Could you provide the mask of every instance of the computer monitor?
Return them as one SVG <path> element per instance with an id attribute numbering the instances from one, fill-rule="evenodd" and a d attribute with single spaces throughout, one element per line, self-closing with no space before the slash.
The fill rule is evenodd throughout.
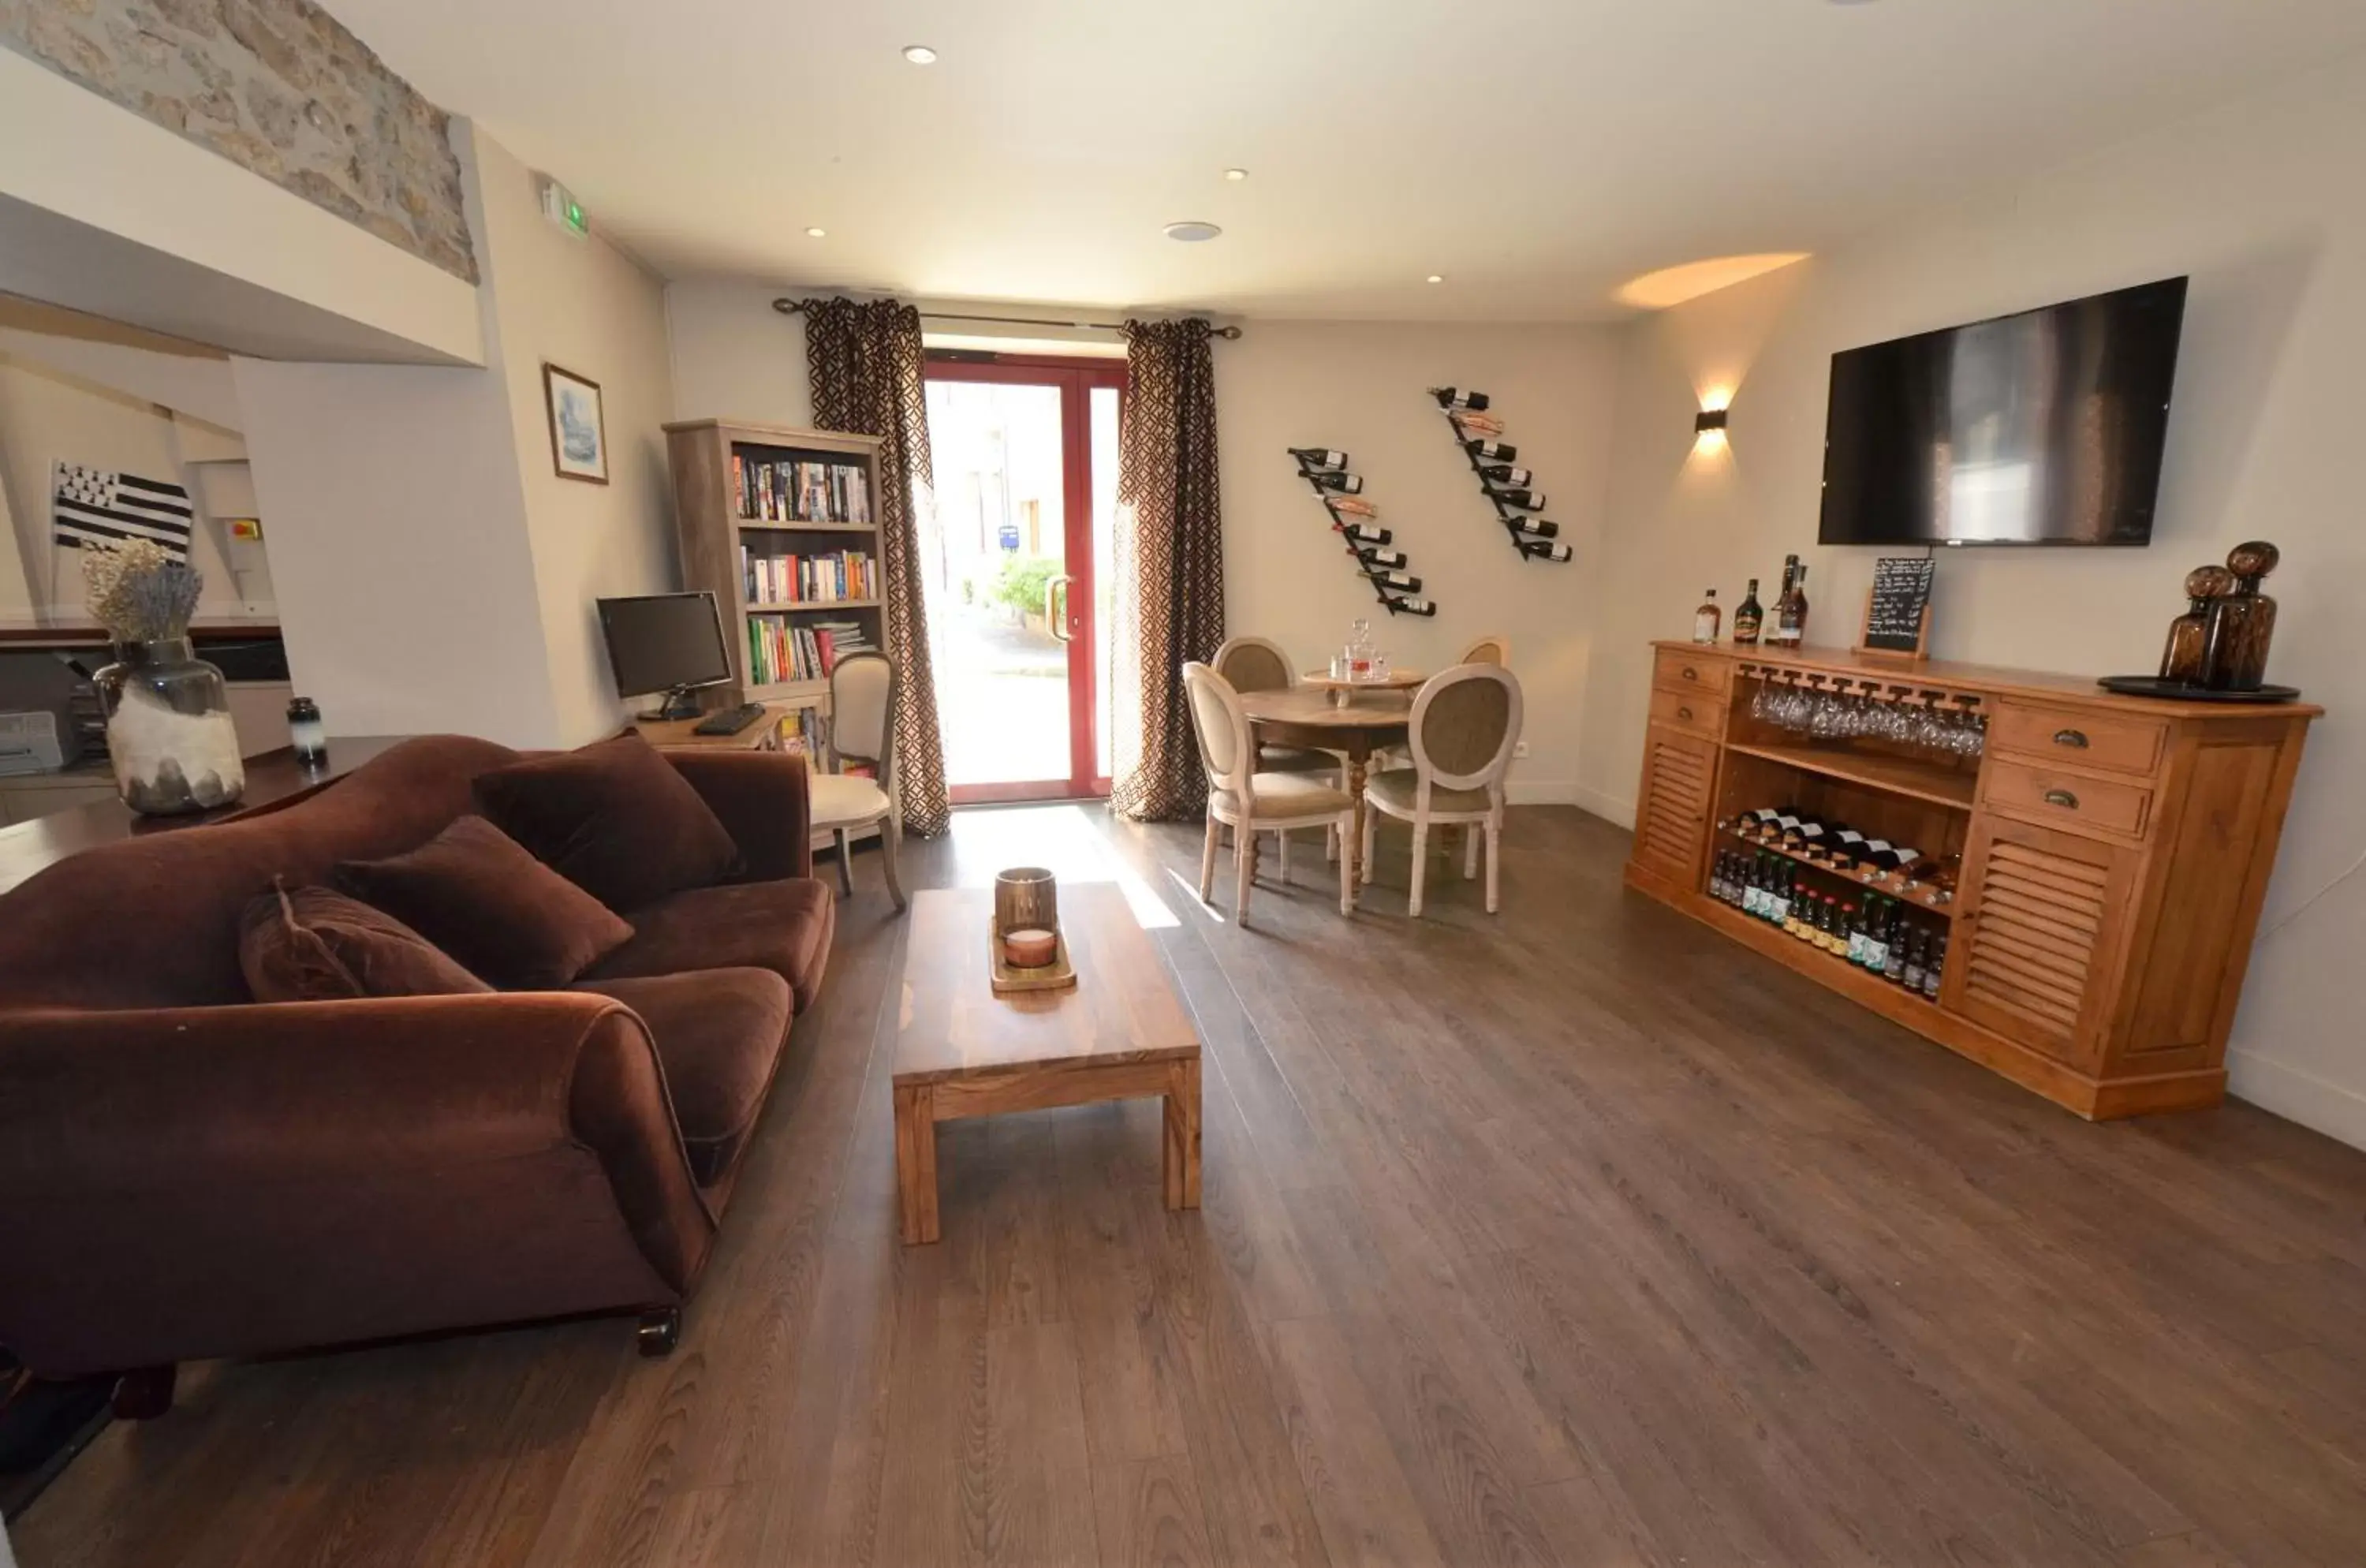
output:
<path id="1" fill-rule="evenodd" d="M 597 608 L 619 695 L 628 697 L 663 692 L 668 694 L 665 717 L 689 716 L 697 711 L 690 692 L 730 681 L 733 674 L 715 598 L 708 592 L 598 599 Z"/>

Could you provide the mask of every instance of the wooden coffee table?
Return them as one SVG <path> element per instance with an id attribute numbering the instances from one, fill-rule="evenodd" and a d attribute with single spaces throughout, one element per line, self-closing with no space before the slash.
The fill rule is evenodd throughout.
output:
<path id="1" fill-rule="evenodd" d="M 935 1126 L 940 1121 L 1137 1098 L 1164 1098 L 1164 1194 L 1169 1210 L 1198 1208 L 1200 1199 L 1200 1045 L 1156 952 L 1114 883 L 1063 883 L 1057 890 L 1061 925 L 1079 982 L 1074 988 L 997 996 L 988 985 L 987 947 L 993 901 L 991 889 L 930 890 L 914 894 L 901 990 L 893 1077 L 902 1240 L 907 1245 L 937 1242 L 940 1236 Z"/>

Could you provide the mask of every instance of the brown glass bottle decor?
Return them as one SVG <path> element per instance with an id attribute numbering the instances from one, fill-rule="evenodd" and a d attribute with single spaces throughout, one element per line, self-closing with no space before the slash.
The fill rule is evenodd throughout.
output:
<path id="1" fill-rule="evenodd" d="M 2224 567 L 2210 565 L 2194 569 L 2184 581 L 2191 605 L 2187 613 L 2175 618 L 2170 626 L 2159 672 L 2160 679 L 2190 685 L 2203 685 L 2212 609 L 2216 601 L 2233 590 L 2236 578 Z"/>
<path id="2" fill-rule="evenodd" d="M 2231 592 L 2214 602 L 2206 641 L 2203 684 L 2216 690 L 2258 691 L 2262 685 L 2277 615 L 2276 600 L 2260 592 L 2259 583 L 2280 562 L 2280 551 L 2269 541 L 2249 541 L 2234 547 L 2226 561 L 2234 581 Z"/>

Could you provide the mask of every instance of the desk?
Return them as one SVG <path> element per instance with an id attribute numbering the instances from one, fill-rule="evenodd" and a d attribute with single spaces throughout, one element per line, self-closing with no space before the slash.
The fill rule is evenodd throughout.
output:
<path id="1" fill-rule="evenodd" d="M 783 721 L 803 708 L 827 708 L 826 701 L 801 702 L 774 701 L 765 703 L 766 716 L 733 735 L 704 736 L 693 733 L 696 726 L 707 716 L 680 720 L 638 718 L 633 727 L 648 743 L 660 750 L 783 750 L 780 731 Z"/>
<path id="2" fill-rule="evenodd" d="M 280 749 L 246 759 L 246 784 L 240 803 L 221 810 L 173 817 L 141 817 L 114 798 L 55 813 L 0 830 L 0 893 L 6 893 L 51 864 L 88 849 L 150 833 L 174 831 L 231 818 L 242 812 L 272 805 L 348 772 L 398 743 L 403 737 L 360 737 L 331 739 L 327 765 L 309 771 L 297 764 L 292 749 Z"/>
<path id="3" fill-rule="evenodd" d="M 1361 848 L 1366 805 L 1363 797 L 1369 761 L 1374 752 L 1405 741 L 1409 733 L 1411 705 L 1401 696 L 1384 693 L 1363 694 L 1304 687 L 1244 694 L 1240 699 L 1257 743 L 1338 752 L 1346 759 L 1347 790 L 1353 801 L 1353 830 L 1341 852 L 1350 867 L 1350 889 L 1360 889 L 1360 868 L 1354 864 Z"/>

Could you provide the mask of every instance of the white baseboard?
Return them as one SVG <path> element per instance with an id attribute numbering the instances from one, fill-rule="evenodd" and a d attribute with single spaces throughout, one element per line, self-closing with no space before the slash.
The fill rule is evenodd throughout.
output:
<path id="1" fill-rule="evenodd" d="M 1555 805 L 1574 804 L 1576 786 L 1573 781 L 1522 778 L 1515 776 L 1506 782 L 1505 797 L 1509 805 Z"/>
<path id="2" fill-rule="evenodd" d="M 1635 823 L 1636 807 L 1633 801 L 1615 797 L 1582 785 L 1572 786 L 1571 802 L 1585 811 L 1631 830 Z"/>
<path id="3" fill-rule="evenodd" d="M 2338 1084 L 2254 1052 L 2229 1051 L 2229 1091 L 2237 1098 L 2353 1146 L 2366 1149 L 2366 1092 Z"/>

